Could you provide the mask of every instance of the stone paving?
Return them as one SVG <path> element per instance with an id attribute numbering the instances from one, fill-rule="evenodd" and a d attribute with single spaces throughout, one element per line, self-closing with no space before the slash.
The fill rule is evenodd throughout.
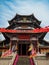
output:
<path id="1" fill-rule="evenodd" d="M 43 56 L 35 58 L 34 57 L 35 65 L 49 65 L 49 58 L 46 58 L 46 55 L 45 57 Z"/>
<path id="2" fill-rule="evenodd" d="M 30 65 L 30 62 L 28 57 L 19 57 L 18 63 L 15 65 Z"/>

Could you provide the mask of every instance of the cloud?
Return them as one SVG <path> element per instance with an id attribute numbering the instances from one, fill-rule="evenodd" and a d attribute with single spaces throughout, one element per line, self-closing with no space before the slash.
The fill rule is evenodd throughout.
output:
<path id="1" fill-rule="evenodd" d="M 45 37 L 44 40 L 48 41 L 49 43 L 49 32 L 48 32 Z"/>
<path id="2" fill-rule="evenodd" d="M 4 36 L 0 33 L 0 41 L 1 41 L 5 40 Z"/>

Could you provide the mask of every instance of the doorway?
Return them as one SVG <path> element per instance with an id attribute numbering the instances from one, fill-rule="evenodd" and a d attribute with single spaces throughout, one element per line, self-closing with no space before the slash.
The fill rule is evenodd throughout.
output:
<path id="1" fill-rule="evenodd" d="M 26 55 L 29 55 L 31 53 L 28 52 L 29 46 L 29 44 L 18 44 L 18 54 L 20 55 L 24 55 L 22 56 Z"/>

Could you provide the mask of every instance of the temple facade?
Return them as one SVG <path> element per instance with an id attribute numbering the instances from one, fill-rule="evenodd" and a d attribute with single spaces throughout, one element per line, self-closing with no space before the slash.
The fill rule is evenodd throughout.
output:
<path id="1" fill-rule="evenodd" d="M 31 15 L 22 15 L 16 14 L 16 15 L 12 20 L 8 21 L 9 25 L 6 29 L 20 30 L 16 33 L 2 33 L 5 38 L 5 40 L 0 43 L 0 52 L 4 52 L 9 49 L 12 49 L 15 44 L 15 46 L 16 50 L 19 55 L 30 55 L 30 52 L 28 52 L 29 47 L 31 44 L 35 47 L 33 48 L 36 49 L 37 54 L 38 52 L 41 53 L 45 53 L 49 52 L 49 43 L 44 40 L 44 38 L 47 33 L 43 32 L 45 33 L 32 33 L 27 31 L 30 31 L 36 28 L 41 28 L 40 23 L 41 25 L 41 21 L 38 20 L 33 14 Z"/>

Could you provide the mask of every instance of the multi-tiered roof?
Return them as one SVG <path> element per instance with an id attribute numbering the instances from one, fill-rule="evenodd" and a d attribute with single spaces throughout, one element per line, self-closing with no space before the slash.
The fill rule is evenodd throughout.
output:
<path id="1" fill-rule="evenodd" d="M 41 25 L 41 21 L 38 20 L 33 14 L 31 15 L 22 15 L 16 14 L 16 15 L 12 20 L 8 21 L 9 25 L 6 29 L 22 29 L 22 30 L 25 29 L 25 30 L 28 29 L 40 28 L 41 28 L 40 23 Z M 44 45 L 49 45 L 49 43 L 47 43 L 44 39 L 44 38 L 46 34 L 45 32 L 43 33 L 37 33 L 39 43 L 40 43 Z M 11 33 L 9 36 L 9 33 L 2 33 L 4 36 L 6 40 L 5 40 L 2 42 L 0 43 L 6 42 L 4 43 L 9 43 L 10 41 L 10 37 Z M 33 33 L 35 36 L 37 35 Z M 26 26 L 26 28 L 23 27 Z M 22 25 L 22 28 L 21 27 Z M 28 25 L 28 28 L 27 27 Z"/>

